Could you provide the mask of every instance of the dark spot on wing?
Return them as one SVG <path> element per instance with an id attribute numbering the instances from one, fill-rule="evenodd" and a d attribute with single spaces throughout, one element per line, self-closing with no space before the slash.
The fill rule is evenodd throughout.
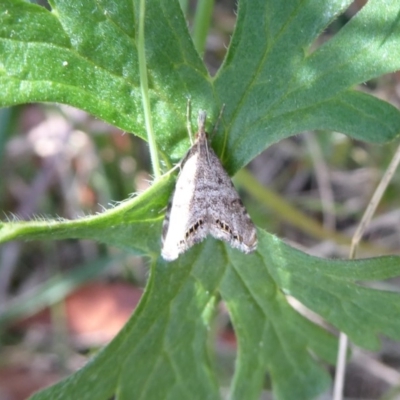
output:
<path id="1" fill-rule="evenodd" d="M 188 239 L 190 235 L 191 236 L 197 231 L 199 227 L 201 227 L 204 223 L 203 219 L 199 219 L 196 223 L 191 226 L 185 234 L 185 238 Z"/>

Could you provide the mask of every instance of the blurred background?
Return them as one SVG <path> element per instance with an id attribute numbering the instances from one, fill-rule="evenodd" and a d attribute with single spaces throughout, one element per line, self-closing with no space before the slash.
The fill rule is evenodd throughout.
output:
<path id="1" fill-rule="evenodd" d="M 84 365 L 91 356 L 114 337 L 128 319 L 140 299 L 149 272 L 145 260 L 95 242 L 82 240 L 10 242 L 0 246 L 0 400 L 25 400 L 31 393 L 68 375 Z M 0 110 L 0 207 L 2 220 L 27 220 L 46 216 L 73 219 L 99 212 L 113 204 L 147 188 L 152 180 L 147 144 L 140 139 L 106 124 L 79 110 L 64 105 L 44 104 L 30 104 Z M 378 182 L 390 161 L 397 145 L 392 143 L 383 146 L 371 145 L 353 140 L 338 132 L 307 132 L 275 144 L 253 160 L 246 170 L 238 173 L 234 180 L 250 214 L 257 225 L 273 233 L 306 252 L 322 257 L 348 258 L 350 240 Z M 352 347 L 353 355 L 347 371 L 345 397 L 355 399 L 400 399 L 400 344 L 382 337 L 382 350 L 377 354 Z M 400 179 L 396 174 L 367 230 L 358 257 L 399 253 L 400 227 L 399 195 Z M 236 1 L 216 0 L 206 47 L 205 60 L 211 74 L 215 74 L 223 60 L 236 22 Z M 216 364 L 223 388 L 228 387 L 234 368 L 236 346 L 235 337 L 226 309 L 221 302 L 215 321 Z M 364 84 L 360 89 L 399 106 L 400 90 L 400 73 L 395 73 Z M 316 46 L 330 39 L 366 2 L 356 0 L 347 11 L 325 30 Z M 191 28 L 196 10 L 196 1 L 182 2 Z M 380 283 L 379 289 L 399 291 L 400 280 Z M 269 399 L 270 382 L 266 376 L 264 398 Z M 297 302 L 292 301 L 293 307 L 302 308 Z M 248 172 L 254 177 L 254 181 L 247 177 Z"/>

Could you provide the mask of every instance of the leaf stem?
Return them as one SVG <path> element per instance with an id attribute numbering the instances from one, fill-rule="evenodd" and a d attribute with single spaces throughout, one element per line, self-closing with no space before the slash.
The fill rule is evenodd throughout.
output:
<path id="1" fill-rule="evenodd" d="M 211 21 L 213 10 L 214 4 L 214 0 L 199 0 L 197 5 L 193 29 L 193 41 L 196 49 L 201 56 L 203 55 L 205 48 L 206 41 Z"/>
<path id="2" fill-rule="evenodd" d="M 146 64 L 145 47 L 144 24 L 145 26 L 145 0 L 140 0 L 139 19 L 139 25 L 137 41 L 138 51 L 139 72 L 143 107 L 144 115 L 149 147 L 153 173 L 156 180 L 160 178 L 161 172 L 156 142 L 151 119 L 151 113 L 148 86 L 147 68 Z"/>
<path id="3" fill-rule="evenodd" d="M 278 216 L 304 232 L 316 238 L 331 240 L 342 245 L 350 246 L 351 238 L 346 236 L 324 228 L 318 223 L 298 210 L 283 198 L 271 190 L 263 186 L 246 170 L 243 169 L 237 172 L 234 179 L 236 183 L 247 191 L 252 196 L 262 204 L 273 210 L 276 216 Z M 373 246 L 367 243 L 361 242 L 360 246 L 363 250 L 371 252 L 379 252 L 379 254 L 387 254 L 389 250 L 381 247 Z"/>

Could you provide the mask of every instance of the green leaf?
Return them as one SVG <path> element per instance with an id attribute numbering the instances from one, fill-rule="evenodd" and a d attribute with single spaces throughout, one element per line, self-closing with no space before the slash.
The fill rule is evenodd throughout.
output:
<path id="1" fill-rule="evenodd" d="M 379 346 L 378 334 L 383 333 L 399 341 L 400 337 L 398 318 L 400 311 L 399 294 L 393 292 L 374 290 L 355 284 L 363 281 L 388 279 L 399 275 L 400 267 L 400 258 L 392 256 L 351 261 L 335 260 L 325 260 L 311 257 L 299 251 L 295 251 L 287 246 L 277 243 L 277 251 L 269 256 L 274 259 L 278 253 L 281 269 L 274 274 L 274 278 L 279 286 L 286 292 L 299 300 L 305 305 L 348 334 L 351 340 L 358 345 L 373 350 L 377 350 Z"/>
<path id="2" fill-rule="evenodd" d="M 399 47 L 396 40 L 400 29 L 396 16 L 400 6 L 395 1 L 388 4 L 382 0 L 371 0 L 336 36 L 313 52 L 309 50 L 320 32 L 351 4 L 351 0 L 321 0 L 293 1 L 284 5 L 262 0 L 240 1 L 237 26 L 225 61 L 214 82 L 208 75 L 193 46 L 177 0 L 168 3 L 152 0 L 146 3 L 146 53 L 150 83 L 150 93 L 154 114 L 153 123 L 165 161 L 181 158 L 187 148 L 188 140 L 185 125 L 186 98 L 191 96 L 195 114 L 201 107 L 209 112 L 211 125 L 223 103 L 226 105 L 221 128 L 224 132 L 215 138 L 215 147 L 228 171 L 234 173 L 273 142 L 308 129 L 328 129 L 340 131 L 356 138 L 380 143 L 394 138 L 400 130 L 400 113 L 390 104 L 353 90 L 354 85 L 400 67 Z M 134 23 L 136 13 L 130 1 L 87 1 L 73 4 L 64 0 L 52 0 L 53 14 L 42 8 L 19 0 L 7 0 L 0 4 L 0 54 L 8 54 L 1 59 L 0 80 L 3 89 L 0 95 L 0 106 L 35 101 L 54 101 L 66 103 L 85 110 L 123 129 L 145 138 L 143 114 L 141 108 Z M 370 26 L 374 35 L 365 33 L 364 26 Z"/>
<path id="3" fill-rule="evenodd" d="M 228 306 L 238 339 L 238 354 L 231 399 L 257 399 L 266 373 L 272 377 L 273 389 L 278 399 L 312 398 L 326 388 L 329 376 L 319 365 L 322 360 L 335 363 L 336 339 L 297 313 L 288 303 L 284 294 L 289 294 L 342 330 L 357 344 L 376 349 L 380 333 L 399 340 L 399 295 L 363 287 L 360 282 L 387 278 L 400 275 L 399 257 L 389 257 L 357 261 L 321 260 L 295 250 L 259 229 L 259 249 L 254 255 L 244 255 L 210 239 L 186 253 L 175 263 L 167 264 L 158 259 L 162 214 L 172 187 L 172 181 L 166 175 L 145 192 L 101 214 L 72 221 L 5 222 L 0 224 L 0 240 L 32 239 L 89 238 L 152 257 L 151 273 L 143 299 L 129 322 L 115 340 L 82 369 L 62 382 L 36 395 L 33 399 L 106 399 L 115 394 L 118 399 L 219 398 L 219 388 L 206 346 L 209 325 L 219 293 Z M 321 46 L 315 46 L 319 34 L 353 2 L 349 0 L 315 0 L 280 2 L 269 0 L 241 0 L 235 32 L 224 63 L 215 79 L 211 78 L 195 50 L 177 1 L 147 0 L 145 34 L 150 96 L 159 149 L 167 165 L 184 154 L 189 145 L 185 122 L 186 98 L 191 97 L 194 117 L 200 107 L 209 113 L 208 129 L 214 124 L 222 103 L 226 105 L 221 125 L 213 144 L 228 172 L 234 173 L 273 142 L 308 129 L 329 129 L 341 131 L 355 138 L 379 143 L 393 139 L 400 130 L 400 113 L 390 104 L 353 89 L 355 85 L 400 67 L 399 2 L 371 0 L 337 35 Z M 0 7 L 0 106 L 39 101 L 61 102 L 80 108 L 120 128 L 145 137 L 144 121 L 141 106 L 136 47 L 137 1 L 87 0 L 83 2 L 51 0 L 52 11 L 20 0 L 3 0 Z"/>
<path id="4" fill-rule="evenodd" d="M 318 366 L 313 354 L 333 364 L 336 348 L 332 338 L 324 331 L 299 315 L 288 305 L 282 291 L 298 299 L 310 309 L 320 314 L 329 322 L 341 328 L 356 344 L 376 350 L 378 344 L 377 335 L 383 333 L 395 339 L 400 339 L 399 320 L 400 306 L 398 294 L 374 290 L 361 286 L 356 282 L 372 279 L 385 279 L 399 275 L 400 269 L 400 257 L 392 257 L 356 261 L 326 260 L 312 257 L 290 247 L 277 238 L 264 232 L 259 232 L 259 250 L 255 256 L 240 255 L 231 249 L 227 253 L 227 271 L 221 286 L 221 293 L 228 305 L 239 341 L 239 351 L 232 395 L 234 399 L 257 398 L 266 370 L 271 374 L 274 391 L 278 398 L 287 399 L 312 398 L 325 389 L 329 378 Z"/>
<path id="5" fill-rule="evenodd" d="M 207 312 L 208 308 L 213 306 L 218 283 L 224 270 L 223 264 L 204 274 L 204 255 L 189 268 L 186 262 L 192 258 L 185 257 L 172 268 L 164 262 L 158 262 L 152 268 L 146 291 L 133 317 L 110 345 L 106 348 L 89 364 L 66 380 L 36 395 L 32 399 L 62 399 L 75 397 L 81 399 L 106 399 L 116 392 L 119 400 L 137 398 L 150 399 L 154 398 L 177 399 L 191 398 L 198 399 L 219 399 L 217 381 L 211 374 L 206 345 L 207 330 L 211 313 Z M 220 254 L 216 261 L 223 261 Z"/>
<path id="6" fill-rule="evenodd" d="M 1 57 L 0 68 L 0 105 L 4 106 L 33 101 L 53 101 L 67 104 L 83 109 L 120 128 L 145 138 L 144 121 L 140 93 L 138 66 L 135 38 L 135 10 L 132 9 L 132 1 L 89 1 L 74 3 L 63 0 L 50 1 L 53 8 L 52 13 L 41 7 L 18 0 L 5 0 L 0 5 L 0 53 L 7 56 Z M 171 145 L 184 138 L 187 146 L 188 140 L 185 125 L 186 97 L 191 96 L 196 98 L 195 108 L 206 108 L 212 95 L 212 88 L 205 68 L 193 46 L 179 5 L 176 1 L 166 3 L 152 0 L 146 5 L 146 52 L 150 83 L 150 94 L 155 115 L 154 128 L 159 135 L 161 149 L 170 151 Z M 175 159 L 181 157 L 184 151 L 179 147 L 179 154 L 171 153 Z"/>
<path id="7" fill-rule="evenodd" d="M 296 312 L 287 302 L 282 290 L 302 299 L 310 309 L 320 312 L 328 321 L 342 326 L 345 332 L 358 344 L 376 346 L 376 335 L 382 333 L 396 339 L 400 339 L 399 294 L 381 292 L 361 286 L 356 281 L 394 277 L 400 273 L 400 257 L 392 257 L 354 261 L 324 260 L 309 256 L 290 247 L 272 235 L 259 231 L 260 249 L 253 255 L 245 255 L 211 239 L 187 252 L 175 263 L 166 263 L 159 260 L 153 267 L 144 297 L 134 315 L 117 338 L 90 363 L 66 380 L 34 396 L 33 400 L 74 398 L 85 399 L 105 399 L 118 392 L 118 399 L 144 398 L 148 399 L 169 398 L 218 399 L 218 389 L 205 346 L 212 312 L 219 290 L 229 309 L 239 342 L 237 366 L 232 389 L 232 399 L 258 399 L 266 371 L 270 373 L 277 398 L 287 399 L 312 398 L 326 388 L 329 382 L 328 374 L 319 366 L 321 359 L 334 363 L 336 350 L 336 339 L 325 331 Z M 383 309 L 382 303 L 374 304 L 377 298 L 385 301 Z M 370 310 L 367 315 L 359 310 Z"/>
<path id="8" fill-rule="evenodd" d="M 398 42 L 400 23 L 397 17 L 400 9 L 400 3 L 377 0 L 370 0 L 363 8 L 337 35 L 311 53 L 311 47 L 321 31 L 351 4 L 352 0 L 316 0 L 280 2 L 258 0 L 254 1 L 242 0 L 239 4 L 238 21 L 225 62 L 216 79 L 215 86 L 218 102 L 227 104 L 224 116 L 226 136 L 218 141 L 218 145 L 223 148 L 223 160 L 231 172 L 235 172 L 266 147 L 277 141 L 302 131 L 314 129 L 327 129 L 342 132 L 358 139 L 380 143 L 393 139 L 400 132 L 400 114 L 395 107 L 371 96 L 354 91 L 353 86 L 380 75 L 400 69 L 400 49 Z"/>

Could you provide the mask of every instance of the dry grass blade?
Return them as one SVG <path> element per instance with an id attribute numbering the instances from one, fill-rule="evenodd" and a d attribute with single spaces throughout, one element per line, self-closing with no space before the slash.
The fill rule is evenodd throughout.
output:
<path id="1" fill-rule="evenodd" d="M 398 166 L 400 161 L 400 145 L 396 151 L 391 162 L 388 167 L 368 205 L 359 225 L 353 236 L 349 255 L 349 259 L 354 259 L 356 254 L 356 250 L 368 225 L 370 222 L 382 197 Z M 348 336 L 342 332 L 339 339 L 339 348 L 337 360 L 337 364 L 333 394 L 333 400 L 342 400 L 343 396 L 343 389 L 346 366 L 346 357 L 348 342 Z"/>

